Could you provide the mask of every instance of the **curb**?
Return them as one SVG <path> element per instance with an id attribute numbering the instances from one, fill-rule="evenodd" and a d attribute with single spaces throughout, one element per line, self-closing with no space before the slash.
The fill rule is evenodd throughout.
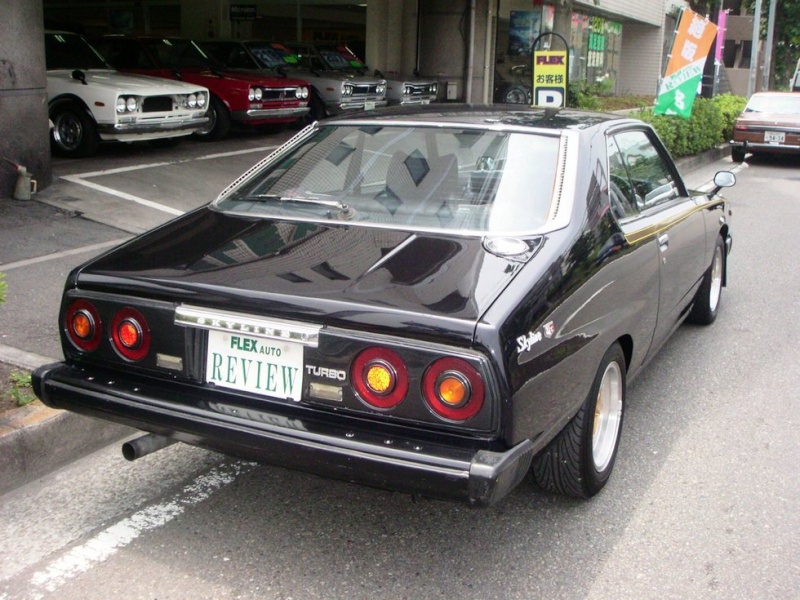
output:
<path id="1" fill-rule="evenodd" d="M 0 455 L 3 459 L 0 463 L 0 495 L 40 478 L 111 443 L 131 435 L 135 431 L 127 427 L 48 407 L 38 400 L 28 405 L 0 413 Z M 0 361 L 25 370 L 32 370 L 57 360 L 0 344 Z"/>

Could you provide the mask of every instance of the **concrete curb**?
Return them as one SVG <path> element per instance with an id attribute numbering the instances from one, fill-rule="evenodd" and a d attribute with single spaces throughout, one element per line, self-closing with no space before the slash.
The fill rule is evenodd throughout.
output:
<path id="1" fill-rule="evenodd" d="M 0 413 L 0 455 L 3 459 L 0 463 L 0 495 L 10 491 L 46 475 L 106 445 L 133 434 L 134 430 L 127 427 L 47 407 L 37 400 L 29 405 Z M 0 361 L 25 370 L 33 370 L 41 365 L 56 362 L 56 359 L 45 357 L 0 344 Z"/>

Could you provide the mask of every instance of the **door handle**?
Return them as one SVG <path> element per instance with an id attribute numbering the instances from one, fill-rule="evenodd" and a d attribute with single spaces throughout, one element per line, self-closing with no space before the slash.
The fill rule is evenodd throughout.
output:
<path id="1" fill-rule="evenodd" d="M 663 234 L 658 237 L 658 242 L 660 250 L 663 252 L 667 250 L 669 245 L 669 239 L 667 234 Z"/>

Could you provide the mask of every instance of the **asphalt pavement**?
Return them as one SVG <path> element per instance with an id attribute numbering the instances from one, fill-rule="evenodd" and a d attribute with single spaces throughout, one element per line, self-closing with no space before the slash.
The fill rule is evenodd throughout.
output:
<path id="1" fill-rule="evenodd" d="M 63 284 L 70 270 L 84 261 L 184 211 L 212 200 L 223 187 L 284 141 L 291 132 L 268 136 L 232 138 L 226 145 L 182 144 L 176 154 L 151 151 L 144 157 L 138 149 L 111 150 L 91 161 L 54 161 L 54 184 L 27 201 L 0 197 L 0 272 L 6 273 L 7 302 L 0 306 L 0 361 L 27 370 L 62 359 L 58 331 L 58 309 Z M 37 479 L 112 442 L 134 434 L 133 429 L 45 407 L 39 402 L 0 414 L 0 495 Z M 677 161 L 689 188 L 699 189 L 713 178 L 717 161 L 728 153 L 724 146 L 698 156 Z"/>

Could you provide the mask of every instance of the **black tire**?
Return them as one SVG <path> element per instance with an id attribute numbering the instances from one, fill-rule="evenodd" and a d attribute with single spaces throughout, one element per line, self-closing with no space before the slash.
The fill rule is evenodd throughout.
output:
<path id="1" fill-rule="evenodd" d="M 504 103 L 519 104 L 526 104 L 528 101 L 528 91 L 522 86 L 513 86 L 506 91 L 504 97 Z"/>
<path id="2" fill-rule="evenodd" d="M 310 93 L 309 112 L 298 120 L 298 124 L 301 126 L 305 126 L 326 118 L 327 114 L 324 103 L 320 96 L 312 89 Z"/>
<path id="3" fill-rule="evenodd" d="M 624 354 L 619 344 L 615 342 L 606 352 L 601 362 L 589 393 L 578 413 L 567 425 L 534 460 L 532 470 L 535 481 L 543 490 L 579 498 L 591 498 L 605 486 L 612 472 L 617 453 L 624 412 L 626 391 L 626 363 Z"/>
<path id="4" fill-rule="evenodd" d="M 733 161 L 740 163 L 744 161 L 746 153 L 743 148 L 737 147 L 731 147 L 731 156 Z"/>
<path id="5" fill-rule="evenodd" d="M 725 248 L 722 237 L 717 237 L 717 239 L 711 264 L 704 275 L 702 283 L 696 294 L 692 309 L 687 319 L 690 322 L 701 325 L 709 325 L 714 322 L 717 316 L 721 302 L 722 289 L 725 276 L 726 261 Z"/>
<path id="6" fill-rule="evenodd" d="M 50 118 L 53 123 L 53 127 L 51 131 L 51 148 L 54 153 L 60 156 L 72 158 L 84 158 L 92 155 L 97 151 L 100 141 L 95 122 L 83 107 L 73 101 L 54 105 L 50 111 Z"/>
<path id="7" fill-rule="evenodd" d="M 231 117 L 227 108 L 223 102 L 215 96 L 211 96 L 208 112 L 209 121 L 206 126 L 196 131 L 193 136 L 202 141 L 216 141 L 224 138 L 229 133 L 231 126 Z"/>

